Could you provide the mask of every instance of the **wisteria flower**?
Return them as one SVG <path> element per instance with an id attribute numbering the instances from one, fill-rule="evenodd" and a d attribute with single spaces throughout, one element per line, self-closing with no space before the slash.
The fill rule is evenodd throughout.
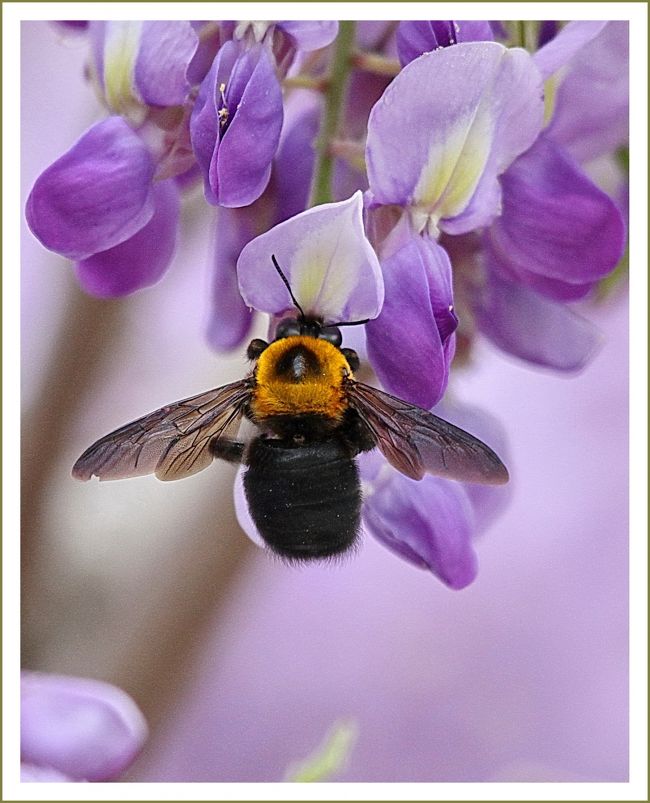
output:
<path id="1" fill-rule="evenodd" d="M 129 766 L 142 748 L 147 736 L 147 725 L 137 706 L 127 694 L 110 684 L 90 679 L 23 671 L 21 678 L 21 780 L 34 782 L 83 781 L 105 781 L 117 779 Z"/>
<path id="2" fill-rule="evenodd" d="M 414 232 L 420 232 L 432 251 L 442 245 L 452 258 L 456 290 L 466 316 L 470 311 L 477 327 L 502 347 L 530 361 L 568 370 L 584 365 L 597 343 L 591 326 L 563 307 L 557 308 L 553 304 L 582 297 L 615 266 L 622 252 L 625 236 L 621 215 L 613 201 L 592 183 L 542 129 L 541 80 L 575 54 L 602 29 L 603 23 L 572 23 L 531 58 L 520 49 L 508 50 L 494 43 L 454 44 L 412 60 L 389 88 L 370 116 L 367 151 L 371 212 L 379 206 L 396 205 L 404 210 L 397 223 L 383 214 L 395 228 L 387 230 L 381 218 L 376 226 L 384 255 L 393 255 Z M 421 92 L 422 115 L 438 113 L 446 99 L 451 105 L 448 125 L 431 126 L 422 136 L 426 145 L 412 151 L 439 155 L 427 169 L 418 158 L 401 174 L 395 174 L 396 149 L 404 139 L 391 124 L 392 117 L 410 115 L 416 99 L 406 100 L 409 82 L 418 76 L 423 86 L 423 66 L 428 62 L 458 64 L 457 79 L 474 53 L 498 51 L 504 74 L 522 82 L 507 101 L 495 104 L 495 94 L 471 79 L 465 85 L 476 87 L 481 97 L 466 137 L 455 140 L 454 127 L 463 124 L 462 104 L 451 80 L 443 72 L 431 99 Z M 430 363 L 435 381 L 418 391 L 420 404 L 426 392 L 431 403 L 445 387 L 447 370 L 440 373 L 440 359 Z M 378 320 L 373 326 L 383 340 L 390 338 L 391 326 L 383 328 Z M 484 231 L 480 247 L 472 234 L 467 244 L 459 243 L 473 231 Z M 491 108 L 499 110 L 494 123 L 482 123 Z M 413 393 L 407 385 L 393 386 L 396 392 Z M 505 286 L 512 304 L 500 304 Z M 566 332 L 566 349 L 557 333 Z M 392 381 L 389 372 L 384 376 L 380 375 L 384 383 Z M 386 311 L 391 310 L 387 291 Z M 551 325 L 561 320 L 560 330 Z M 529 315 L 516 317 L 525 309 Z"/>
<path id="3" fill-rule="evenodd" d="M 76 271 L 84 290 L 102 297 L 118 296 L 155 283 L 169 266 L 175 247 L 179 209 L 179 189 L 171 177 L 186 171 L 194 161 L 188 148 L 187 115 L 183 105 L 190 89 L 186 75 L 199 40 L 188 22 L 91 22 L 88 29 L 93 47 L 93 73 L 106 104 L 115 114 L 92 126 L 71 149 L 40 174 L 27 201 L 26 214 L 31 230 L 46 247 L 78 263 Z"/>
<path id="4" fill-rule="evenodd" d="M 602 155 L 625 138 L 627 122 L 627 23 L 569 23 L 558 35 L 536 53 L 534 57 L 556 101 L 547 127 L 530 150 L 521 156 L 502 177 L 503 211 L 483 236 L 481 279 L 473 278 L 474 288 L 468 299 L 479 329 L 505 350 L 531 362 L 561 370 L 577 370 L 586 364 L 599 344 L 595 329 L 564 304 L 584 297 L 605 276 L 612 271 L 623 254 L 626 234 L 622 214 L 616 203 L 589 178 L 574 157 Z M 607 104 L 610 125 L 589 125 L 583 110 L 604 93 L 612 102 Z M 558 89 L 556 72 L 565 65 L 565 73 Z M 617 65 L 612 65 L 612 44 L 616 43 Z M 581 119 L 579 130 L 572 121 Z"/>
<path id="5" fill-rule="evenodd" d="M 221 48 L 210 71 L 201 86 L 193 112 L 190 126 L 193 148 L 205 179 L 206 199 L 211 203 L 226 206 L 245 206 L 257 199 L 266 187 L 270 176 L 272 160 L 278 145 L 283 116 L 282 94 L 267 50 L 261 43 L 249 48 L 242 48 L 237 42 L 229 41 Z"/>
<path id="6" fill-rule="evenodd" d="M 262 194 L 270 178 L 272 162 L 278 146 L 283 119 L 283 98 L 278 76 L 286 73 L 298 51 L 310 51 L 328 45 L 336 35 L 338 23 L 312 22 L 241 22 L 232 31 L 233 38 L 223 45 L 201 87 L 192 113 L 191 126 L 192 145 L 204 177 L 206 199 L 213 204 L 228 207 L 241 207 L 251 204 Z"/>
<path id="7" fill-rule="evenodd" d="M 181 106 L 186 100 L 190 87 L 186 73 L 198 47 L 198 36 L 190 22 L 130 21 L 126 22 L 110 21 L 91 21 L 89 25 L 94 71 L 93 76 L 98 83 L 100 91 L 111 111 L 128 119 L 137 126 L 143 122 L 152 108 Z"/>
<path id="8" fill-rule="evenodd" d="M 270 256 L 275 255 L 303 312 L 329 323 L 353 321 L 375 318 L 380 312 L 384 297 L 384 288 L 381 270 L 375 253 L 365 235 L 362 218 L 362 196 L 360 191 L 346 201 L 314 207 L 282 223 L 248 243 L 242 251 L 237 264 L 240 292 L 247 306 L 274 316 L 280 316 L 295 309 L 287 288 L 279 281 L 270 282 Z"/>
<path id="9" fill-rule="evenodd" d="M 452 270 L 449 258 L 436 240 L 441 231 L 458 234 L 490 223 L 501 211 L 501 193 L 498 176 L 533 143 L 541 128 L 543 116 L 540 75 L 530 56 L 523 50 L 509 50 L 493 41 L 460 44 L 425 54 L 407 64 L 374 107 L 369 117 L 366 156 L 369 184 L 368 202 L 377 244 L 387 278 L 386 310 L 368 330 L 368 348 L 376 354 L 374 366 L 382 383 L 392 391 L 427 408 L 439 401 L 447 384 L 456 324 L 452 295 Z M 418 298 L 418 325 L 404 332 L 400 311 L 402 301 Z M 415 354 L 423 362 L 415 384 L 404 371 L 399 375 L 392 370 L 393 364 L 407 364 Z M 381 354 L 390 355 L 391 364 L 385 364 Z M 388 217 L 385 208 L 396 210 L 392 218 Z"/>

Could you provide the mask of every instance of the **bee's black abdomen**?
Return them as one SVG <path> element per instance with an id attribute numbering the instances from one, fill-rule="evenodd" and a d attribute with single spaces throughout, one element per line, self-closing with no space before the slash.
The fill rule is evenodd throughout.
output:
<path id="1" fill-rule="evenodd" d="M 269 547 L 278 554 L 288 559 L 307 560 L 334 556 L 350 548 L 356 540 L 360 524 L 361 496 L 358 469 L 348 447 L 337 439 L 296 445 L 288 441 L 258 438 L 250 445 L 247 456 L 248 468 L 244 477 L 244 487 L 251 515 L 260 533 Z"/>

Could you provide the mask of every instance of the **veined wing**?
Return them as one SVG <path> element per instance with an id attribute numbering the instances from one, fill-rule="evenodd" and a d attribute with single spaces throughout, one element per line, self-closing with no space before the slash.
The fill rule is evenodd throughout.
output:
<path id="1" fill-rule="evenodd" d="M 472 435 L 427 411 L 363 383 L 350 380 L 346 389 L 350 403 L 371 431 L 376 441 L 377 446 L 394 468 L 412 479 L 419 480 L 427 473 L 461 481 L 486 484 L 502 484 L 508 481 L 507 469 L 493 450 Z"/>
<path id="2" fill-rule="evenodd" d="M 72 470 L 73 477 L 85 481 L 96 475 L 100 480 L 111 480 L 145 475 L 153 473 L 161 480 L 175 480 L 198 473 L 214 460 L 209 445 L 238 425 L 251 392 L 251 381 L 244 379 L 168 405 L 122 427 L 101 438 L 86 450 L 76 462 Z"/>

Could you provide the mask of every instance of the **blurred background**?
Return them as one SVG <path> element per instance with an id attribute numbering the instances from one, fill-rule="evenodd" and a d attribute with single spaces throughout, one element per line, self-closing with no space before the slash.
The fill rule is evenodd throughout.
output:
<path id="1" fill-rule="evenodd" d="M 233 467 L 219 463 L 191 479 L 166 485 L 150 477 L 115 483 L 77 483 L 69 475 L 74 460 L 96 437 L 163 404 L 239 378 L 247 368 L 243 355 L 218 356 L 206 344 L 211 211 L 198 191 L 185 205 L 181 243 L 172 267 L 160 284 L 121 301 L 98 301 L 82 295 L 67 261 L 44 250 L 24 226 L 22 240 L 22 661 L 27 668 L 101 678 L 124 688 L 140 705 L 152 729 L 148 744 L 127 778 L 134 781 L 279 781 L 291 765 L 314 751 L 337 720 L 351 721 L 358 737 L 334 779 L 352 781 L 625 781 L 628 773 L 627 647 L 628 327 L 626 288 L 620 286 L 604 301 L 581 308 L 603 332 L 603 350 L 582 374 L 570 378 L 533 370 L 480 343 L 473 364 L 454 378 L 457 398 L 487 410 L 503 423 L 509 435 L 512 494 L 508 508 L 477 543 L 481 571 L 473 586 L 456 593 L 366 538 L 360 551 L 339 565 L 289 568 L 250 544 L 235 522 L 232 500 Z M 22 204 L 38 174 L 102 114 L 82 75 L 86 49 L 82 38 L 64 37 L 48 23 L 22 23 Z"/>

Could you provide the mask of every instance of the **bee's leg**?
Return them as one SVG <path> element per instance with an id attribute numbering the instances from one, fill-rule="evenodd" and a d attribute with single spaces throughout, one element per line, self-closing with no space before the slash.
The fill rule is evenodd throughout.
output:
<path id="1" fill-rule="evenodd" d="M 360 453 L 372 450 L 376 445 L 376 441 L 368 427 L 362 420 L 358 414 L 349 407 L 346 412 L 342 423 L 338 431 L 339 436 L 346 445 L 350 451 L 350 456 L 353 457 Z"/>
<path id="2" fill-rule="evenodd" d="M 244 443 L 221 438 L 212 441 L 209 448 L 214 457 L 233 463 L 241 463 L 243 459 L 245 447 Z"/>

